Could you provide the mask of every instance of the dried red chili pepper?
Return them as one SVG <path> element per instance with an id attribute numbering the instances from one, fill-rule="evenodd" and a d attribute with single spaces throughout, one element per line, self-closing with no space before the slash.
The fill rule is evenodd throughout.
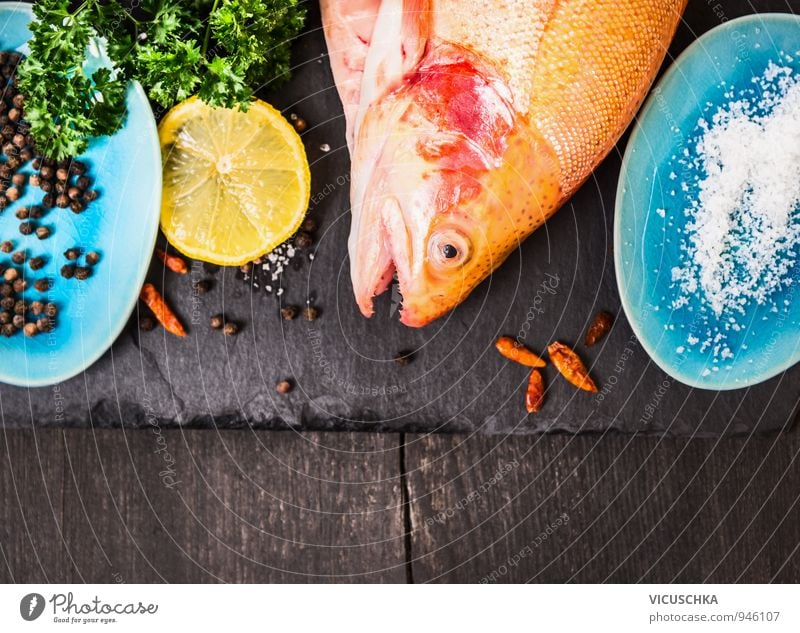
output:
<path id="1" fill-rule="evenodd" d="M 167 304 L 165 300 L 152 284 L 148 283 L 143 286 L 140 294 L 140 298 L 148 307 L 153 313 L 156 318 L 167 331 L 179 337 L 184 337 L 186 333 L 183 326 Z"/>
<path id="2" fill-rule="evenodd" d="M 168 269 L 179 274 L 188 274 L 188 267 L 185 261 L 181 257 L 167 253 L 163 250 L 159 248 L 155 248 L 155 253 Z"/>
<path id="3" fill-rule="evenodd" d="M 589 347 L 594 345 L 609 332 L 613 324 L 613 317 L 608 311 L 600 311 L 595 315 L 594 319 L 587 332 L 585 339 L 585 345 Z"/>
<path id="4" fill-rule="evenodd" d="M 587 369 L 580 357 L 569 347 L 559 342 L 554 342 L 548 348 L 548 352 L 551 360 L 560 373 L 571 383 L 580 389 L 594 393 L 598 391 L 597 387 L 590 377 Z"/>
<path id="5" fill-rule="evenodd" d="M 526 392 L 526 408 L 529 413 L 534 413 L 540 410 L 544 402 L 545 390 L 544 382 L 542 374 L 537 369 L 533 369 L 530 375 Z"/>
<path id="6" fill-rule="evenodd" d="M 512 338 L 507 336 L 503 336 L 498 338 L 495 345 L 497 350 L 505 357 L 513 361 L 526 366 L 538 368 L 545 367 L 547 363 L 532 351 Z"/>

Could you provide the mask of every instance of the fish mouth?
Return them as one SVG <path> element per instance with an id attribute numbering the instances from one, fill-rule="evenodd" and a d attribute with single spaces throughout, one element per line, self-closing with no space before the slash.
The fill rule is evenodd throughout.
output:
<path id="1" fill-rule="evenodd" d="M 371 200 L 367 202 L 368 207 L 360 213 L 350 237 L 349 249 L 351 256 L 351 278 L 357 304 L 362 314 L 368 318 L 374 315 L 373 298 L 386 292 L 396 277 L 401 297 L 407 289 L 407 283 L 411 276 L 410 256 L 411 252 L 410 236 L 404 220 L 400 203 L 395 197 L 386 197 L 377 201 Z M 404 313 L 401 309 L 401 319 L 404 323 Z"/>

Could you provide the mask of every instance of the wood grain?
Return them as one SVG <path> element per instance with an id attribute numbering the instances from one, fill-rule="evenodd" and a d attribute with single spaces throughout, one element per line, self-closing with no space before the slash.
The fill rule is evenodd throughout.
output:
<path id="1" fill-rule="evenodd" d="M 2 498 L 0 580 L 68 582 L 359 582 L 404 582 L 405 566 L 397 436 L 380 435 L 264 433 L 158 432 L 154 429 L 142 431 L 62 431 L 5 433 L 0 450 L 3 463 L 0 475 Z M 26 497 L 16 500 L 11 480 Z M 45 489 L 55 501 L 46 502 Z"/>
<path id="2" fill-rule="evenodd" d="M 554 436 L 534 438 L 440 436 L 409 437 L 405 452 L 411 509 L 413 575 L 417 582 L 732 582 L 800 581 L 800 560 L 796 551 L 800 541 L 800 475 L 796 466 L 800 441 L 787 437 L 735 440 L 660 440 L 653 438 L 613 436 Z"/>

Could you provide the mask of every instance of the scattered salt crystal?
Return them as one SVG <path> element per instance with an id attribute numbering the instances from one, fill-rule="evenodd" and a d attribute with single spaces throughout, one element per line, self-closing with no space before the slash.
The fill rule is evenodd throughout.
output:
<path id="1" fill-rule="evenodd" d="M 685 351 L 685 347 L 683 346 L 678 346 L 675 351 L 679 354 L 683 354 Z"/>
<path id="2" fill-rule="evenodd" d="M 319 148 L 322 152 L 326 153 L 330 151 L 330 145 L 326 143 L 322 143 Z"/>
<path id="3" fill-rule="evenodd" d="M 661 217 L 664 218 L 666 214 L 666 210 L 662 208 L 659 208 L 654 211 Z"/>

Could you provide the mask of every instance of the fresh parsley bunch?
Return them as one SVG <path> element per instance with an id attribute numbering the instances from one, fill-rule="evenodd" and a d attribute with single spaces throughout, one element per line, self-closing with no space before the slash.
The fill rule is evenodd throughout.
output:
<path id="1" fill-rule="evenodd" d="M 297 0 L 138 0 L 134 4 L 117 0 L 35 0 L 33 9 L 37 19 L 31 26 L 30 53 L 18 72 L 19 89 L 26 97 L 26 116 L 37 142 L 49 156 L 58 159 L 82 154 L 92 136 L 112 134 L 125 122 L 125 87 L 129 79 L 138 79 L 154 102 L 165 109 L 194 94 L 213 106 L 247 108 L 255 89 L 267 81 L 282 81 L 290 76 L 290 42 L 302 28 L 306 12 Z M 85 67 L 87 46 L 103 46 L 114 66 L 91 71 Z"/>

